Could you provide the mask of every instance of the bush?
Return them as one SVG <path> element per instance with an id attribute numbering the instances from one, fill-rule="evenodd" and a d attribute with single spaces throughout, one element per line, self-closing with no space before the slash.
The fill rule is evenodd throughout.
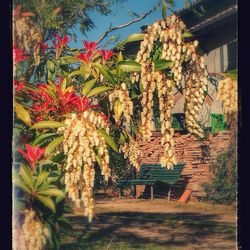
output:
<path id="1" fill-rule="evenodd" d="M 228 150 L 218 155 L 216 161 L 210 167 L 210 169 L 214 175 L 214 180 L 210 183 L 204 183 L 203 187 L 206 193 L 204 200 L 212 201 L 213 202 L 223 204 L 230 204 L 236 201 L 237 185 L 237 173 L 236 150 L 236 146 L 234 142 Z"/>

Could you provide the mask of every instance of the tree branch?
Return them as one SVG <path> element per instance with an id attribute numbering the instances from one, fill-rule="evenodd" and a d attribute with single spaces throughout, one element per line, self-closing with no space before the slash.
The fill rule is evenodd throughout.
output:
<path id="1" fill-rule="evenodd" d="M 159 5 L 159 1 L 153 8 L 144 14 L 135 19 L 121 25 L 119 25 L 117 26 L 112 28 L 110 25 L 110 28 L 105 32 L 104 32 L 102 36 L 97 40 L 97 44 L 98 44 L 110 33 L 115 30 L 124 28 L 132 24 L 140 21 L 149 15 L 154 11 L 156 10 Z"/>

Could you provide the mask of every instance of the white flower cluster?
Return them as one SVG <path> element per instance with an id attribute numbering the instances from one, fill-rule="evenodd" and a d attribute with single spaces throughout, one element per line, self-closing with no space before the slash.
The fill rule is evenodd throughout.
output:
<path id="1" fill-rule="evenodd" d="M 140 76 L 138 72 L 134 72 L 130 74 L 130 78 L 132 83 L 138 82 L 140 78 Z"/>
<path id="2" fill-rule="evenodd" d="M 92 110 L 87 110 L 82 113 L 80 118 L 76 114 L 72 114 L 70 119 L 66 119 L 65 122 L 67 126 L 63 128 L 60 128 L 59 132 L 64 132 L 64 142 L 63 140 L 64 153 L 67 155 L 65 180 L 66 188 L 68 195 L 76 204 L 79 207 L 83 201 L 85 209 L 85 215 L 92 221 L 94 210 L 93 188 L 95 175 L 94 164 L 99 158 L 100 162 L 101 172 L 105 179 L 107 181 L 111 173 L 109 166 L 109 155 L 106 143 L 104 137 L 99 133 L 97 128 L 105 129 L 108 134 L 109 129 L 102 116 Z M 94 151 L 98 148 L 98 152 Z"/>
<path id="3" fill-rule="evenodd" d="M 187 29 L 185 25 L 176 15 L 171 15 L 164 20 L 155 22 L 153 25 L 149 26 L 143 40 L 140 45 L 140 50 L 137 55 L 136 61 L 141 64 L 141 81 L 143 88 L 142 99 L 141 103 L 142 107 L 141 119 L 142 123 L 142 134 L 145 139 L 149 140 L 152 134 L 153 126 L 153 95 L 156 87 L 158 91 L 158 97 L 160 105 L 160 118 L 161 122 L 162 144 L 165 148 L 165 153 L 161 160 L 161 164 L 171 169 L 176 162 L 174 148 L 174 141 L 173 139 L 174 131 L 171 126 L 172 110 L 174 103 L 174 96 L 172 86 L 180 87 L 187 69 L 182 66 L 183 61 L 187 62 L 189 70 L 185 79 L 187 81 L 186 86 L 185 101 L 186 99 L 185 111 L 188 131 L 202 137 L 203 132 L 197 123 L 198 114 L 204 99 L 204 93 L 207 86 L 206 72 L 205 69 L 204 58 L 196 52 L 198 41 L 186 42 L 183 35 Z M 172 61 L 171 72 L 173 76 L 173 80 L 167 79 L 161 74 L 155 71 L 155 66 L 150 57 L 156 41 L 160 41 L 162 45 L 161 59 Z M 131 76 L 131 81 L 137 81 L 137 72 Z"/>
<path id="4" fill-rule="evenodd" d="M 143 87 L 142 100 L 141 102 L 142 106 L 141 120 L 142 122 L 141 126 L 143 137 L 147 140 L 149 140 L 152 134 L 153 126 L 153 104 L 154 106 L 153 98 L 153 94 L 155 90 L 156 86 L 155 77 L 156 76 L 154 71 L 152 71 L 152 66 L 148 61 L 147 63 L 143 63 L 141 69 L 141 79 Z"/>
<path id="5" fill-rule="evenodd" d="M 115 108 L 115 101 L 118 100 L 121 104 L 121 112 L 123 115 L 126 121 L 126 122 L 130 123 L 131 119 L 131 117 L 133 114 L 133 103 L 130 99 L 129 94 L 129 92 L 125 83 L 122 83 L 119 89 L 115 89 L 114 91 L 109 94 L 109 98 L 111 110 Z M 120 119 L 119 114 L 115 112 L 114 117 L 116 122 L 119 123 L 120 123 Z"/>
<path id="6" fill-rule="evenodd" d="M 198 119 L 201 108 L 205 98 L 205 93 L 207 89 L 207 79 L 205 69 L 204 61 L 204 57 L 195 54 L 191 54 L 190 57 L 190 62 L 187 69 L 185 76 L 186 89 L 185 94 L 185 112 L 186 126 L 189 132 L 197 136 L 202 137 L 204 136 L 202 129 L 198 123 Z M 195 57 L 191 56 L 191 55 L 195 55 Z"/>
<path id="7" fill-rule="evenodd" d="M 49 237 L 49 231 L 44 225 L 37 217 L 35 211 L 31 209 L 25 209 L 24 212 L 24 221 L 20 228 L 20 230 L 17 234 L 17 236 L 14 243 L 14 249 L 17 250 L 42 250 L 46 249 L 46 244 L 47 240 Z"/>
<path id="8" fill-rule="evenodd" d="M 237 81 L 229 77 L 225 77 L 225 78 L 219 81 L 217 98 L 223 103 L 224 112 L 226 116 L 231 114 L 237 112 L 238 107 L 237 86 Z"/>
<path id="9" fill-rule="evenodd" d="M 164 146 L 164 153 L 162 158 L 161 159 L 161 164 L 164 168 L 166 165 L 168 169 L 173 168 L 173 166 L 177 163 L 175 158 L 174 141 L 173 137 L 174 135 L 174 130 L 171 126 L 172 122 L 172 109 L 174 105 L 174 97 L 173 88 L 172 90 L 173 83 L 171 80 L 167 79 L 166 78 L 164 74 L 160 74 L 157 78 L 157 84 L 159 104 L 160 115 L 161 127 L 161 131 L 162 135 L 161 142 L 162 146 Z"/>
<path id="10" fill-rule="evenodd" d="M 136 141 L 131 137 L 130 136 L 129 143 L 126 143 L 126 142 L 122 145 L 120 147 L 120 151 L 124 153 L 124 157 L 125 159 L 128 158 L 129 162 L 135 167 L 138 172 L 140 168 L 140 166 L 138 160 L 139 154 L 140 156 L 140 151 L 138 142 Z"/>
<path id="11" fill-rule="evenodd" d="M 35 64 L 38 65 L 40 62 L 40 58 L 39 54 L 40 50 L 40 44 L 41 44 L 43 40 L 42 35 L 38 27 L 33 23 L 29 17 L 26 17 L 18 16 L 13 19 L 13 23 L 14 39 L 18 45 L 18 47 L 24 51 L 29 51 L 33 48 L 33 55 L 35 60 Z"/>

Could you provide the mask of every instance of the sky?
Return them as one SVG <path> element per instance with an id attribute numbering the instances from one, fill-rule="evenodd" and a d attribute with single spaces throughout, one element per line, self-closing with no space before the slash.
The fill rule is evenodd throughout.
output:
<path id="1" fill-rule="evenodd" d="M 90 11 L 89 14 L 90 18 L 92 19 L 96 26 L 97 27 L 86 33 L 87 37 L 82 34 L 76 29 L 77 38 L 76 42 L 71 42 L 70 46 L 77 48 L 82 48 L 82 40 L 94 41 L 98 40 L 101 36 L 109 27 L 111 22 L 113 23 L 112 27 L 123 24 L 135 18 L 128 15 L 129 11 L 132 11 L 139 15 L 141 15 L 149 11 L 159 0 L 128 0 L 122 3 L 112 4 L 111 8 L 113 15 L 106 16 L 102 15 L 96 11 Z M 141 33 L 140 27 L 144 25 L 149 25 L 158 20 L 162 18 L 161 7 L 156 10 L 144 19 L 137 23 L 131 25 L 122 29 L 116 30 L 109 34 L 108 38 L 112 37 L 110 36 L 120 35 L 120 41 L 125 40 L 129 35 L 137 33 Z M 176 10 L 183 7 L 183 0 L 176 0 L 176 6 L 172 9 Z M 106 39 L 100 44 L 102 45 L 106 43 L 107 39 Z M 168 10 L 167 15 L 171 14 L 171 10 Z M 109 49 L 113 47 L 113 45 L 107 46 Z"/>

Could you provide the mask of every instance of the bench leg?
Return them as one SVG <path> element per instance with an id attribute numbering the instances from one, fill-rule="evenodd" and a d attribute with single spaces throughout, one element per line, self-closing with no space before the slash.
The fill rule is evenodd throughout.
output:
<path id="1" fill-rule="evenodd" d="M 122 193 L 121 188 L 118 188 L 119 194 L 119 199 L 121 199 L 122 195 Z"/>
<path id="2" fill-rule="evenodd" d="M 170 186 L 168 193 L 168 200 L 170 201 L 171 192 L 171 188 Z"/>
<path id="3" fill-rule="evenodd" d="M 154 198 L 154 193 L 153 186 L 150 186 L 151 194 L 151 200 L 155 199 Z"/>

